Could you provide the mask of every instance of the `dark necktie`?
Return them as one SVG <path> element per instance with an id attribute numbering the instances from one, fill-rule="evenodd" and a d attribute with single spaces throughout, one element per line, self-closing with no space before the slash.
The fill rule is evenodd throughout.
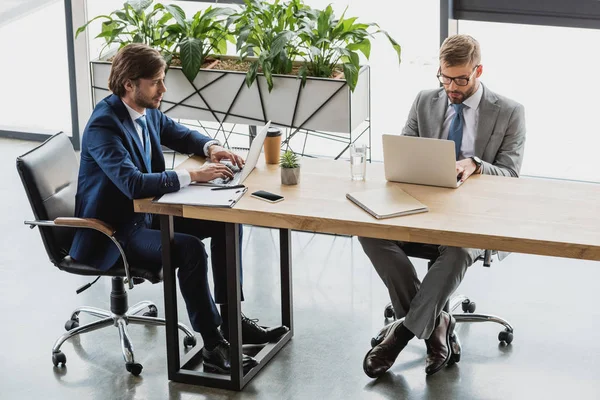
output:
<path id="1" fill-rule="evenodd" d="M 148 172 L 150 172 L 151 164 L 151 146 L 149 137 L 149 133 L 145 116 L 141 116 L 135 120 L 142 129 L 142 133 L 144 149 L 144 160 L 148 169 Z"/>
<path id="2" fill-rule="evenodd" d="M 455 114 L 451 122 L 448 136 L 448 140 L 451 140 L 455 142 L 455 150 L 456 160 L 458 160 L 461 148 L 463 135 L 464 118 L 463 114 L 463 110 L 466 105 L 462 104 L 450 104 L 454 108 Z"/>

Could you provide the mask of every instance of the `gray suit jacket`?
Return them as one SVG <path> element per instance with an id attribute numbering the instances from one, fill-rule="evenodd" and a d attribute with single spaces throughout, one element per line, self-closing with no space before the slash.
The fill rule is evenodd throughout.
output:
<path id="1" fill-rule="evenodd" d="M 521 104 L 496 94 L 484 86 L 482 99 L 479 108 L 479 124 L 477 128 L 474 147 L 474 154 L 483 160 L 482 174 L 499 175 L 510 177 L 518 177 L 522 164 L 526 133 L 524 112 L 524 108 Z M 441 139 L 444 118 L 448 105 L 448 98 L 444 90 L 440 89 L 420 91 L 410 111 L 408 119 L 402 133 L 404 135 Z M 509 253 L 499 252 L 498 256 L 500 260 L 506 257 Z"/>
<path id="2" fill-rule="evenodd" d="M 522 164 L 526 133 L 524 111 L 524 107 L 520 104 L 505 97 L 496 94 L 484 86 L 482 98 L 479 107 L 479 124 L 476 131 L 474 154 L 483 160 L 482 174 L 499 175 L 517 178 Z M 438 89 L 421 91 L 414 102 L 409 114 L 407 122 L 403 130 L 402 135 L 442 139 L 443 122 L 448 105 L 448 98 L 444 90 Z"/>

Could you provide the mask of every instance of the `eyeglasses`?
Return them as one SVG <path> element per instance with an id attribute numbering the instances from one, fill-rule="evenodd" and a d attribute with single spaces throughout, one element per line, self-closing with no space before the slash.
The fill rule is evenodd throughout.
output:
<path id="1" fill-rule="evenodd" d="M 458 86 L 467 86 L 469 83 L 471 78 L 475 72 L 479 65 L 476 65 L 473 69 L 472 73 L 467 77 L 456 77 L 454 78 L 446 76 L 441 73 L 441 70 L 438 70 L 437 79 L 438 77 L 439 82 L 445 85 L 450 85 L 452 81 Z"/>

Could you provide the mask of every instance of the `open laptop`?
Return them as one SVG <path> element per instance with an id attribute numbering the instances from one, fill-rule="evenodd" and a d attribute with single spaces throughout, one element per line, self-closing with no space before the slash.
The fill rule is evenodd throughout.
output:
<path id="1" fill-rule="evenodd" d="M 391 181 L 426 185 L 456 188 L 462 183 L 456 174 L 455 142 L 448 140 L 383 134 L 384 167 L 386 180 Z"/>
<path id="2" fill-rule="evenodd" d="M 266 125 L 260 130 L 254 138 L 251 145 L 243 168 L 241 169 L 231 163 L 224 162 L 232 171 L 234 175 L 233 178 L 229 178 L 225 179 L 221 178 L 217 178 L 205 183 L 194 183 L 197 185 L 219 186 L 222 187 L 241 185 L 254 169 L 258 161 L 271 121 L 268 121 Z"/>

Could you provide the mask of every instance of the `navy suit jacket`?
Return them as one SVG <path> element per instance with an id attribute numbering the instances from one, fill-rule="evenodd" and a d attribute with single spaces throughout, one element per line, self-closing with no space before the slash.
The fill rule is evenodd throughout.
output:
<path id="1" fill-rule="evenodd" d="M 85 218 L 97 218 L 111 225 L 116 231 L 116 238 L 126 247 L 128 237 L 136 229 L 150 226 L 151 218 L 148 214 L 133 213 L 133 199 L 152 197 L 179 190 L 179 181 L 175 171 L 165 171 L 165 163 L 161 148 L 161 144 L 181 153 L 203 154 L 203 147 L 211 138 L 177 123 L 156 109 L 146 109 L 146 116 L 152 151 L 151 166 L 145 165 L 143 147 L 128 111 L 120 98 L 114 95 L 110 95 L 97 104 L 84 131 L 82 139 L 76 203 L 75 216 Z M 118 249 L 107 237 L 96 231 L 88 229 L 77 229 L 69 255 L 76 260 L 88 264 L 105 271 L 112 267 L 120 257 Z"/>

